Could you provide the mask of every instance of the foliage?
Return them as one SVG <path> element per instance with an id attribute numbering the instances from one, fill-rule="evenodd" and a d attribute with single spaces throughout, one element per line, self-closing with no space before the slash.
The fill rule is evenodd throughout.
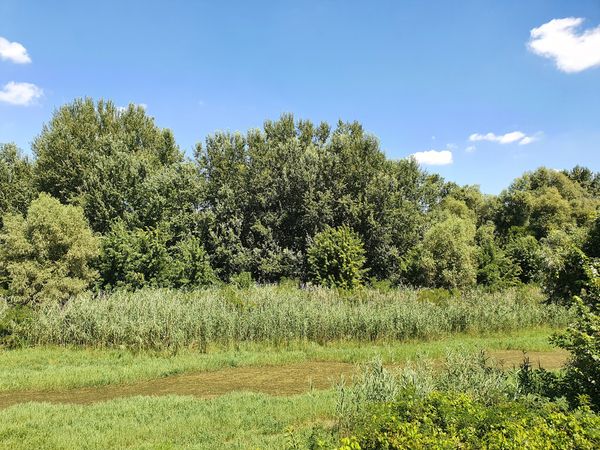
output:
<path id="1" fill-rule="evenodd" d="M 337 287 L 345 289 L 354 289 L 362 284 L 366 271 L 363 267 L 365 262 L 365 251 L 359 236 L 346 226 L 335 228 L 328 228 L 314 236 L 313 240 L 307 251 L 307 255 L 310 279 L 317 284 L 328 287 Z"/>
<path id="2" fill-rule="evenodd" d="M 412 256 L 412 261 L 410 271 L 410 277 L 415 284 L 433 287 L 452 288 L 466 288 L 476 284 L 476 265 L 475 226 L 470 220 L 451 215 L 442 221 L 433 224 L 425 234 L 422 243 L 416 249 Z"/>
<path id="3" fill-rule="evenodd" d="M 458 393 L 433 392 L 424 398 L 406 393 L 394 401 L 375 405 L 364 414 L 363 420 L 355 424 L 351 437 L 343 439 L 341 449 L 364 449 L 458 448 L 473 449 L 483 448 L 498 449 L 541 449 L 545 448 L 594 449 L 600 445 L 600 417 L 584 408 L 569 412 L 556 403 L 538 402 L 527 399 L 514 401 L 500 400 L 491 405 L 468 394 Z"/>
<path id="4" fill-rule="evenodd" d="M 581 296 L 592 290 L 597 286 L 598 270 L 598 261 L 587 257 L 583 251 L 572 243 L 567 241 L 561 243 L 553 249 L 551 249 L 547 257 L 544 279 L 544 287 L 549 297 L 553 301 L 569 304 L 574 296 Z"/>
<path id="5" fill-rule="evenodd" d="M 500 289 L 517 284 L 519 279 L 520 269 L 500 246 L 497 241 L 495 235 L 495 226 L 491 223 L 487 223 L 479 228 L 476 233 L 478 270 L 477 273 L 477 283 L 495 289 Z"/>
<path id="6" fill-rule="evenodd" d="M 279 345 L 300 340 L 323 343 L 341 340 L 371 341 L 440 338 L 452 333 L 471 333 L 509 331 L 540 326 L 562 326 L 572 317 L 569 311 L 559 306 L 541 304 L 539 292 L 512 289 L 501 293 L 469 292 L 442 304 L 419 300 L 417 290 L 395 290 L 385 293 L 364 289 L 349 299 L 345 293 L 321 288 L 306 290 L 268 286 L 241 291 L 230 286 L 193 291 L 144 289 L 134 293 L 120 291 L 107 295 L 83 295 L 68 302 L 62 307 L 50 305 L 35 312 L 35 319 L 18 329 L 19 336 L 33 344 L 65 345 L 69 344 L 97 347 L 124 347 L 136 349 L 175 349 L 190 346 L 204 346 L 211 343 L 237 346 L 241 342 L 268 342 Z"/>
<path id="7" fill-rule="evenodd" d="M 104 288 L 120 288 L 137 289 L 145 287 L 197 287 L 210 284 L 215 278 L 206 253 L 199 239 L 192 236 L 173 244 L 173 236 L 168 225 L 163 223 L 154 228 L 137 229 L 130 230 L 121 222 L 116 222 L 104 237 L 102 243 L 102 253 L 98 265 Z"/>
<path id="8" fill-rule="evenodd" d="M 536 282 L 540 277 L 540 270 L 542 266 L 543 258 L 541 244 L 531 235 L 521 234 L 513 228 L 507 244 L 505 248 L 505 253 L 514 263 L 518 268 L 518 276 L 521 282 L 526 283 Z"/>
<path id="9" fill-rule="evenodd" d="M 587 255 L 591 257 L 600 258 L 600 216 L 595 221 L 590 230 L 584 245 L 584 249 Z"/>
<path id="10" fill-rule="evenodd" d="M 153 184 L 152 178 L 181 161 L 182 156 L 170 131 L 158 129 L 142 107 L 131 105 L 125 110 L 120 110 L 112 102 L 101 100 L 97 103 L 90 99 L 78 99 L 59 108 L 33 143 L 33 150 L 36 156 L 34 171 L 36 185 L 39 190 L 50 194 L 63 202 L 82 206 L 94 231 L 106 232 L 115 219 L 126 219 L 144 227 L 155 223 L 140 223 L 140 210 L 147 201 L 155 202 L 157 198 L 148 198 L 148 183 Z M 170 209 L 180 206 L 176 198 L 168 198 L 167 204 Z"/>
<path id="11" fill-rule="evenodd" d="M 30 161 L 22 155 L 21 151 L 13 144 L 0 144 L 0 218 L 8 213 L 13 213 L 24 214 L 34 196 L 32 182 L 32 169 Z"/>
<path id="12" fill-rule="evenodd" d="M 19 215 L 8 215 L 4 217 L 4 227 L 0 234 L 0 272 L 2 287 L 10 296 L 11 302 L 17 304 L 37 305 L 42 303 L 63 302 L 69 298 L 86 290 L 97 274 L 91 267 L 91 262 L 98 254 L 98 239 L 91 231 L 81 209 L 74 206 L 63 205 L 57 200 L 46 194 L 42 194 L 30 204 L 25 218 Z"/>
<path id="13" fill-rule="evenodd" d="M 600 310 L 599 297 L 595 296 L 590 305 L 586 305 L 581 298 L 575 297 L 576 311 L 576 319 L 567 329 L 564 333 L 559 334 L 554 337 L 554 343 L 560 347 L 570 352 L 570 358 L 564 372 L 564 382 L 567 388 L 566 393 L 573 404 L 580 400 L 580 396 L 586 396 L 590 404 L 596 411 L 600 411 Z"/>

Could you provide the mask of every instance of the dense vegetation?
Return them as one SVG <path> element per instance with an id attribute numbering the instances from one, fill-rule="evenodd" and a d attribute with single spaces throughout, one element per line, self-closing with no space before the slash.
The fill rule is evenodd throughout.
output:
<path id="1" fill-rule="evenodd" d="M 482 357 L 451 357 L 444 367 L 407 367 L 393 375 L 376 362 L 351 386 L 340 385 L 336 422 L 333 427 L 316 426 L 306 438 L 306 447 L 351 449 L 402 448 L 598 448 L 600 399 L 600 174 L 579 166 L 563 171 L 541 168 L 524 174 L 497 196 L 482 194 L 477 186 L 460 186 L 424 171 L 413 159 L 391 160 L 381 151 L 378 141 L 357 123 L 315 124 L 285 115 L 245 134 L 218 132 L 197 145 L 192 159 L 185 157 L 170 130 L 160 129 L 141 107 L 118 108 L 110 101 L 77 100 L 58 109 L 33 142 L 33 159 L 11 144 L 0 144 L 0 343 L 4 348 L 28 346 L 107 349 L 111 351 L 162 352 L 172 355 L 218 347 L 223 353 L 214 360 L 240 361 L 248 355 L 226 353 L 243 345 L 272 346 L 280 356 L 262 355 L 263 360 L 286 361 L 295 345 L 315 346 L 376 345 L 397 340 L 442 338 L 454 333 L 478 335 L 543 327 L 558 330 L 550 341 L 570 353 L 564 369 L 549 372 L 525 362 L 518 371 L 499 370 Z M 0 419 L 3 436 L 14 440 L 19 409 Z M 314 394 L 321 411 L 331 416 L 332 393 Z M 164 374 L 164 361 L 141 372 Z M 62 411 L 69 418 L 82 412 L 73 407 Z M 185 367 L 205 367 L 194 357 Z M 184 402 L 193 418 L 198 405 Z M 113 426 L 121 419 L 112 417 L 101 419 Z M 299 447 L 293 431 L 288 446 Z M 311 406 L 311 397 L 299 397 L 299 402 Z M 120 406 L 135 409 L 141 399 Z M 295 416 L 307 421 L 310 415 L 305 411 Z M 175 420 L 181 428 L 187 412 Z M 179 403 L 171 398 L 158 405 Z"/>
<path id="2" fill-rule="evenodd" d="M 581 294 L 581 279 L 565 280 L 576 271 L 580 272 L 598 256 L 600 174 L 581 167 L 561 172 L 543 168 L 523 175 L 498 196 L 483 195 L 476 186 L 460 186 L 424 172 L 413 159 L 387 160 L 375 137 L 366 133 L 358 123 L 314 124 L 285 115 L 245 134 L 220 132 L 207 137 L 204 145 L 198 143 L 193 161 L 186 158 L 169 130 L 159 129 L 142 108 L 132 106 L 122 111 L 109 102 L 79 99 L 58 109 L 34 141 L 32 161 L 10 144 L 0 146 L 0 214 L 7 223 L 0 238 L 4 246 L 19 239 L 23 226 L 16 226 L 15 215 L 30 215 L 29 209 L 54 208 L 47 221 L 37 225 L 39 234 L 56 232 L 86 235 L 73 222 L 79 210 L 101 243 L 97 254 L 90 235 L 89 250 L 79 255 L 80 274 L 70 273 L 54 250 L 67 254 L 70 236 L 58 248 L 30 253 L 14 249 L 0 254 L 0 284 L 7 296 L 22 304 L 37 303 L 41 293 L 63 276 L 71 278 L 69 294 L 94 289 L 161 287 L 192 288 L 234 279 L 274 282 L 287 278 L 349 288 L 371 281 L 388 280 L 391 284 L 445 288 L 468 288 L 477 284 L 497 289 L 530 282 L 541 282 L 551 295 Z M 42 273 L 24 290 L 22 281 L 33 263 Z M 63 302 L 65 297 L 49 295 L 46 300 Z M 51 202 L 50 197 L 62 202 L 63 208 Z"/>
<path id="3" fill-rule="evenodd" d="M 103 298 L 86 295 L 75 298 L 64 305 L 50 304 L 39 308 L 13 330 L 15 339 L 38 345 L 80 345 L 88 347 L 102 347 L 161 350 L 166 349 L 197 348 L 204 351 L 209 344 L 234 346 L 242 342 L 270 343 L 283 346 L 300 340 L 324 344 L 339 341 L 357 341 L 364 342 L 440 338 L 455 333 L 481 334 L 516 331 L 536 327 L 564 327 L 573 316 L 571 312 L 562 307 L 541 305 L 541 296 L 536 289 L 515 289 L 493 294 L 477 291 L 446 297 L 435 291 L 395 290 L 385 293 L 370 290 L 348 296 L 328 289 L 303 290 L 281 286 L 240 289 L 232 287 L 189 292 L 170 290 L 142 290 L 135 293 L 118 292 Z"/>

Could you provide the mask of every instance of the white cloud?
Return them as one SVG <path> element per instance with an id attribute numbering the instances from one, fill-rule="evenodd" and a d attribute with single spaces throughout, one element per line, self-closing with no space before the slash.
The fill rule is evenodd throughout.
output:
<path id="1" fill-rule="evenodd" d="M 570 18 L 555 19 L 531 30 L 528 47 L 533 53 L 553 60 L 559 70 L 569 73 L 579 72 L 600 65 L 600 26 L 582 31 L 578 29 L 583 22 L 583 18 L 568 17 Z"/>
<path id="2" fill-rule="evenodd" d="M 464 150 L 468 153 L 472 153 L 475 152 L 476 148 L 476 146 L 469 146 Z"/>
<path id="3" fill-rule="evenodd" d="M 451 150 L 444 150 L 440 151 L 434 150 L 427 151 L 417 152 L 411 155 L 418 163 L 428 165 L 448 165 L 453 163 L 453 158 Z"/>
<path id="4" fill-rule="evenodd" d="M 17 42 L 10 42 L 5 38 L 0 36 L 0 60 L 10 61 L 19 64 L 23 64 L 30 63 L 31 59 L 28 54 L 26 48 L 21 44 Z"/>
<path id="5" fill-rule="evenodd" d="M 538 136 L 528 136 L 524 133 L 520 131 L 514 131 L 501 135 L 497 135 L 493 133 L 482 134 L 476 133 L 469 135 L 469 141 L 474 142 L 480 141 L 484 141 L 495 142 L 501 144 L 509 144 L 517 142 L 521 145 L 526 145 L 538 140 Z"/>
<path id="6" fill-rule="evenodd" d="M 34 84 L 21 82 L 13 82 L 11 81 L 5 85 L 0 92 L 0 102 L 3 102 L 15 105 L 21 105 L 26 106 L 31 104 L 35 100 L 43 95 L 43 90 Z"/>
<path id="7" fill-rule="evenodd" d="M 538 140 L 538 137 L 534 136 L 526 136 L 526 137 L 522 139 L 519 143 L 519 145 L 527 145 Z"/>

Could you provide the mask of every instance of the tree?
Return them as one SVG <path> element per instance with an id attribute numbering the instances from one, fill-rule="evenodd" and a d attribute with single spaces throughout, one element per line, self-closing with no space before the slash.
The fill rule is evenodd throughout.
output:
<path id="1" fill-rule="evenodd" d="M 142 220 L 138 215 L 140 203 L 144 201 L 143 186 L 146 180 L 158 172 L 182 161 L 183 156 L 177 147 L 170 131 L 158 128 L 142 108 L 131 105 L 125 110 L 119 110 L 112 102 L 100 100 L 96 103 L 90 99 L 79 99 L 58 109 L 33 143 L 33 149 L 36 156 L 34 171 L 36 185 L 39 190 L 51 194 L 62 202 L 82 206 L 94 230 L 106 233 L 114 219 L 120 218 L 138 224 Z"/>
<path id="2" fill-rule="evenodd" d="M 516 285 L 519 280 L 520 269 L 498 244 L 495 235 L 495 226 L 491 223 L 487 223 L 479 228 L 476 233 L 478 270 L 477 271 L 477 283 L 495 289 L 500 289 Z"/>
<path id="3" fill-rule="evenodd" d="M 365 132 L 360 124 L 339 122 L 333 130 L 325 123 L 315 125 L 307 121 L 295 121 L 292 115 L 283 115 L 278 121 L 266 121 L 262 130 L 252 130 L 246 134 L 218 133 L 207 138 L 206 145 L 197 147 L 197 159 L 204 182 L 206 197 L 206 247 L 221 278 L 227 279 L 234 274 L 249 270 L 258 281 L 276 281 L 282 277 L 305 276 L 303 263 L 310 237 L 326 227 L 350 226 L 364 242 L 367 261 L 373 275 L 379 278 L 398 277 L 405 255 L 418 243 L 427 210 L 440 198 L 441 179 L 422 172 L 414 160 L 388 161 L 381 150 L 377 139 Z"/>
<path id="4" fill-rule="evenodd" d="M 187 288 L 204 286 L 213 282 L 215 278 L 206 253 L 199 239 L 192 236 L 176 241 L 168 223 L 162 223 L 156 227 L 130 229 L 120 220 L 113 224 L 110 231 L 102 238 L 102 252 L 98 262 L 103 287 L 111 289 L 117 288 L 138 289 L 145 287 L 166 287 Z"/>
<path id="5" fill-rule="evenodd" d="M 444 288 L 465 288 L 475 285 L 477 273 L 475 237 L 475 224 L 470 220 L 451 215 L 445 219 L 432 225 L 426 232 L 422 242 L 413 253 L 409 268 L 409 277 L 414 284 Z"/>
<path id="6" fill-rule="evenodd" d="M 365 262 L 365 252 L 360 237 L 345 225 L 337 228 L 330 227 L 315 235 L 313 241 L 308 250 L 307 255 L 310 279 L 317 284 L 329 287 L 338 287 L 346 289 L 352 289 L 361 285 L 366 271 L 363 267 Z"/>
<path id="7" fill-rule="evenodd" d="M 538 280 L 542 266 L 543 258 L 541 247 L 539 242 L 533 236 L 526 234 L 521 234 L 513 228 L 513 232 L 505 248 L 507 256 L 519 267 L 518 274 L 519 279 L 524 283 L 529 283 Z"/>
<path id="8" fill-rule="evenodd" d="M 15 213 L 24 214 L 29 204 L 33 198 L 32 173 L 32 167 L 30 162 L 14 144 L 0 144 L 0 217 L 7 213 Z"/>
<path id="9" fill-rule="evenodd" d="M 47 302 L 64 302 L 69 298 L 87 289 L 97 276 L 96 271 L 92 269 L 91 263 L 98 254 L 98 239 L 92 232 L 80 207 L 63 205 L 57 200 L 42 192 L 29 206 L 26 217 L 16 214 L 4 215 L 4 227 L 0 234 L 0 275 L 2 288 L 9 294 L 13 303 L 35 305 Z"/>
<path id="10" fill-rule="evenodd" d="M 584 245 L 584 249 L 588 256 L 598 258 L 600 258 L 600 217 L 598 217 L 590 229 L 585 243 Z"/>

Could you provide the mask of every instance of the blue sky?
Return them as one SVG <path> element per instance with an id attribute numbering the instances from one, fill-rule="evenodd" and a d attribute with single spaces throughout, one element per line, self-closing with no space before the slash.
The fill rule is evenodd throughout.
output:
<path id="1" fill-rule="evenodd" d="M 559 169 L 581 164 L 600 171 L 600 4 L 599 0 L 457 1 L 297 1 L 293 2 L 61 1 L 0 0 L 0 142 L 15 142 L 26 151 L 56 107 L 82 96 L 111 99 L 118 105 L 144 104 L 159 126 L 172 128 L 181 147 L 191 156 L 194 144 L 217 130 L 247 130 L 287 112 L 315 121 L 357 120 L 380 139 L 383 151 L 392 159 L 417 153 L 427 169 L 459 183 L 479 184 L 484 192 L 497 193 L 523 172 L 542 165 Z"/>

